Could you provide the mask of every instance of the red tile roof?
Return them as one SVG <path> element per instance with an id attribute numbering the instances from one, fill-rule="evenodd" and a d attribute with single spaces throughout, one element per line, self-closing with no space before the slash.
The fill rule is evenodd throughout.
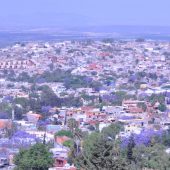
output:
<path id="1" fill-rule="evenodd" d="M 55 139 L 58 144 L 62 144 L 66 141 L 70 140 L 70 138 L 66 136 L 57 136 L 56 139 Z"/>

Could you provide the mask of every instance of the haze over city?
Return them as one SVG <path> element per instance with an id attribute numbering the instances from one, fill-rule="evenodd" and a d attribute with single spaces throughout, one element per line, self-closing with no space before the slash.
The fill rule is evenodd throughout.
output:
<path id="1" fill-rule="evenodd" d="M 170 1 L 168 0 L 138 0 L 140 1 L 132 0 L 69 0 L 31 0 L 27 1 L 19 0 L 6 0 L 0 2 L 0 18 L 1 22 L 0 24 L 0 28 L 21 28 L 25 27 L 29 28 L 36 27 L 40 28 L 43 27 L 59 27 L 63 28 L 72 27 L 79 26 L 77 27 L 86 26 L 102 26 L 125 25 L 131 25 L 154 26 L 170 26 L 170 9 L 169 11 Z"/>
<path id="2" fill-rule="evenodd" d="M 170 9 L 170 0 L 1 0 L 0 5 L 0 133 L 0 170 L 170 170 Z"/>

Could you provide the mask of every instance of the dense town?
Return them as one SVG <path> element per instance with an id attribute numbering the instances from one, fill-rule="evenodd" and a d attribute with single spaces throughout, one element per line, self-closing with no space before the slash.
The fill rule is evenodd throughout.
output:
<path id="1" fill-rule="evenodd" d="M 92 139 L 96 140 L 96 133 L 105 135 L 105 141 L 120 140 L 123 148 L 133 138 L 136 144 L 161 143 L 165 148 L 165 154 L 170 154 L 170 134 L 169 130 L 170 120 L 170 42 L 162 41 L 152 41 L 140 39 L 132 40 L 122 40 L 104 39 L 100 41 L 86 40 L 82 41 L 42 42 L 15 43 L 14 45 L 0 49 L 0 146 L 0 168 L 14 168 L 20 160 L 16 157 L 22 149 L 28 149 L 37 145 L 45 144 L 49 148 L 51 165 L 48 170 L 75 170 L 80 168 L 83 163 L 76 160 L 79 156 L 79 160 L 84 160 L 88 162 L 83 154 L 87 146 L 83 146 Z M 156 142 L 158 137 L 161 142 Z M 113 131 L 116 127 L 118 132 Z M 90 135 L 95 135 L 91 138 L 90 139 Z M 131 159 L 130 153 L 128 159 Z"/>

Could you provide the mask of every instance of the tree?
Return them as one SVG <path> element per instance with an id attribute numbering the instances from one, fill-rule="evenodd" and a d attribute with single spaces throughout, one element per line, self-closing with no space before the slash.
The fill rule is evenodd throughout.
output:
<path id="1" fill-rule="evenodd" d="M 149 102 L 153 105 L 157 102 L 161 103 L 159 104 L 164 104 L 165 102 L 165 96 L 162 94 L 152 94 L 148 99 Z"/>
<path id="2" fill-rule="evenodd" d="M 86 140 L 84 141 L 83 148 L 82 152 L 76 158 L 74 162 L 77 167 L 78 168 L 86 170 L 126 170 L 127 164 L 125 161 L 125 159 L 121 158 L 119 154 L 119 150 L 118 153 L 115 149 L 115 142 L 109 140 L 99 133 L 92 133 L 92 134 L 88 136 Z"/>
<path id="3" fill-rule="evenodd" d="M 54 106 L 52 107 L 56 106 L 60 106 L 61 104 L 58 98 L 51 88 L 47 86 L 44 86 L 42 90 L 41 97 L 41 105 L 46 106 Z"/>
<path id="4" fill-rule="evenodd" d="M 147 107 L 146 103 L 142 102 L 140 103 L 138 103 L 138 107 L 143 108 L 141 109 L 145 112 L 147 109 Z"/>
<path id="5" fill-rule="evenodd" d="M 149 73 L 148 77 L 154 80 L 157 80 L 158 77 L 156 73 Z"/>
<path id="6" fill-rule="evenodd" d="M 5 102 L 1 102 L 3 103 L 0 103 L 0 119 L 5 119 L 3 118 L 7 119 L 11 118 L 12 110 L 12 108 L 9 103 Z"/>
<path id="7" fill-rule="evenodd" d="M 76 151 L 76 155 L 78 153 L 80 149 L 79 150 L 80 146 L 80 141 L 83 137 L 84 134 L 83 133 L 81 130 L 81 129 L 78 128 L 78 122 L 73 118 L 72 118 L 68 120 L 67 125 L 73 135 L 73 140 L 75 147 Z"/>
<path id="8" fill-rule="evenodd" d="M 167 107 L 166 109 L 166 105 L 161 103 L 158 107 L 158 109 L 162 112 L 166 111 Z"/>
<path id="9" fill-rule="evenodd" d="M 142 145 L 142 146 L 135 147 L 133 151 L 134 151 L 134 157 L 136 164 L 139 170 L 140 169 L 147 169 L 145 168 L 156 170 L 169 170 L 170 164 L 170 155 L 165 152 L 165 148 L 164 146 L 159 144 L 155 144 L 154 146 L 147 147 Z"/>
<path id="10" fill-rule="evenodd" d="M 52 63 L 50 64 L 49 65 L 50 71 L 53 71 L 54 69 L 54 64 Z"/>
<path id="11" fill-rule="evenodd" d="M 27 72 L 22 72 L 22 74 L 21 72 L 17 78 L 17 81 L 26 82 L 30 82 L 31 80 L 31 78 Z"/>
<path id="12" fill-rule="evenodd" d="M 117 105 L 121 106 L 122 104 L 123 99 L 124 100 L 126 96 L 126 92 L 122 91 L 118 91 L 114 93 L 113 94 L 114 98 L 112 102 L 114 105 Z"/>
<path id="13" fill-rule="evenodd" d="M 18 97 L 14 99 L 14 104 L 22 105 L 20 106 L 25 110 L 26 112 L 29 106 L 29 100 L 26 98 L 22 97 Z"/>
<path id="14" fill-rule="evenodd" d="M 10 128 L 5 127 L 7 128 L 5 128 L 6 136 L 7 138 L 11 139 L 13 135 L 14 135 L 17 130 L 17 126 L 13 121 L 12 123 L 12 127 Z"/>
<path id="15" fill-rule="evenodd" d="M 74 133 L 76 131 L 74 130 L 78 128 L 78 124 L 76 120 L 74 118 L 70 118 L 67 122 L 67 125 L 71 132 Z"/>
<path id="16" fill-rule="evenodd" d="M 38 143 L 30 148 L 31 149 L 25 150 L 20 150 L 20 152 L 15 156 L 14 161 L 14 162 L 17 166 L 16 170 L 46 170 L 53 165 L 53 160 L 52 155 L 48 150 L 47 146 L 46 146 L 43 144 Z"/>
<path id="17" fill-rule="evenodd" d="M 92 87 L 95 91 L 99 91 L 102 86 L 102 84 L 101 83 L 97 81 L 93 81 L 91 85 L 89 86 Z"/>
<path id="18" fill-rule="evenodd" d="M 170 126 L 167 131 L 168 132 L 164 132 L 162 136 L 162 144 L 165 146 L 170 147 Z"/>
<path id="19" fill-rule="evenodd" d="M 109 126 L 102 129 L 102 134 L 107 138 L 108 137 L 112 137 L 110 138 L 115 139 L 116 136 L 119 132 L 124 130 L 123 124 L 122 124 L 119 122 L 115 123 L 113 123 Z"/>
<path id="20" fill-rule="evenodd" d="M 72 140 L 68 140 L 64 142 L 63 141 L 63 145 L 69 148 L 72 148 L 73 146 L 73 141 Z"/>
<path id="21" fill-rule="evenodd" d="M 133 149 L 135 146 L 134 138 L 133 133 L 130 137 L 127 148 L 127 158 L 131 164 L 134 159 L 133 154 Z"/>
<path id="22" fill-rule="evenodd" d="M 63 130 L 60 131 L 55 134 L 55 136 L 66 136 L 70 138 L 73 138 L 73 135 L 71 131 Z"/>
<path id="23" fill-rule="evenodd" d="M 21 120 L 24 113 L 22 108 L 17 106 L 15 106 L 14 109 L 15 119 L 20 120 Z"/>

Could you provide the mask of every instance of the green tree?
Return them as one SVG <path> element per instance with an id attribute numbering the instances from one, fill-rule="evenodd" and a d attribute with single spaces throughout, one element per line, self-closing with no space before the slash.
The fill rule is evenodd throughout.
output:
<path id="1" fill-rule="evenodd" d="M 165 96 L 162 94 L 152 94 L 148 99 L 149 102 L 153 105 L 157 102 L 161 103 L 159 104 L 164 104 L 165 102 Z"/>
<path id="2" fill-rule="evenodd" d="M 102 130 L 102 134 L 106 137 L 112 137 L 110 138 L 115 139 L 116 136 L 119 132 L 124 130 L 124 127 L 122 123 L 118 122 L 114 123 L 113 123 L 107 127 L 103 128 Z"/>
<path id="3" fill-rule="evenodd" d="M 42 112 L 41 107 L 40 99 L 36 98 L 31 98 L 30 96 L 29 102 L 30 108 L 33 112 L 34 111 L 38 113 L 41 113 Z"/>
<path id="4" fill-rule="evenodd" d="M 121 158 L 119 154 L 120 152 L 116 150 L 115 149 L 115 142 L 109 140 L 102 135 L 98 133 L 92 133 L 92 134 L 88 136 L 88 137 L 84 142 L 82 151 L 79 155 L 75 160 L 75 166 L 76 164 L 77 168 L 87 170 L 126 170 L 127 164 L 125 160 L 126 159 Z"/>
<path id="5" fill-rule="evenodd" d="M 44 86 L 42 90 L 41 97 L 41 105 L 46 106 L 60 106 L 61 104 L 59 101 L 58 97 L 56 95 L 50 87 L 46 86 Z"/>
<path id="6" fill-rule="evenodd" d="M 76 120 L 74 118 L 70 118 L 67 122 L 67 125 L 71 132 L 74 133 L 77 128 L 78 128 L 78 124 Z"/>
<path id="7" fill-rule="evenodd" d="M 73 146 L 73 141 L 72 140 L 68 140 L 64 142 L 63 145 L 69 148 L 72 148 Z"/>
<path id="8" fill-rule="evenodd" d="M 0 111 L 1 111 L 0 117 L 3 118 L 3 116 L 5 116 L 6 118 L 11 118 L 11 114 L 12 114 L 12 108 L 11 105 L 8 103 L 7 102 L 2 102 L 2 103 L 0 103 Z M 3 115 L 3 113 L 5 113 L 5 115 Z M 1 115 L 2 114 L 2 115 Z M 2 116 L 2 117 L 1 116 Z"/>
<path id="9" fill-rule="evenodd" d="M 26 82 L 30 82 L 31 80 L 31 78 L 27 72 L 22 72 L 22 74 L 21 72 L 17 78 L 17 81 Z"/>
<path id="10" fill-rule="evenodd" d="M 22 97 L 18 97 L 14 99 L 14 103 L 20 105 L 21 105 L 24 110 L 27 110 L 29 106 L 29 100 L 26 98 Z"/>
<path id="11" fill-rule="evenodd" d="M 170 126 L 167 131 L 168 132 L 164 132 L 162 136 L 162 144 L 165 146 L 170 147 Z"/>
<path id="12" fill-rule="evenodd" d="M 54 135 L 57 136 L 66 136 L 70 138 L 73 138 L 73 135 L 71 131 L 66 130 L 62 130 L 58 132 Z"/>
<path id="13" fill-rule="evenodd" d="M 159 144 L 155 144 L 155 145 L 151 147 L 141 146 L 135 147 L 133 151 L 134 155 L 134 158 L 137 166 L 139 170 L 141 169 L 142 170 L 148 168 L 148 169 L 157 170 L 170 170 L 170 155 L 165 152 L 165 148 L 164 146 Z"/>
<path id="14" fill-rule="evenodd" d="M 111 102 L 115 105 L 117 105 L 121 106 L 122 104 L 123 99 L 124 100 L 126 96 L 126 92 L 122 91 L 118 91 L 112 94 L 114 95 L 116 99 Z"/>
<path id="15" fill-rule="evenodd" d="M 22 108 L 17 106 L 16 107 L 15 105 L 14 110 L 15 119 L 20 120 L 21 120 L 24 113 Z"/>
<path id="16" fill-rule="evenodd" d="M 134 138 L 133 133 L 130 137 L 127 148 L 127 158 L 131 164 L 134 159 L 133 154 L 133 149 L 135 146 Z"/>
<path id="17" fill-rule="evenodd" d="M 141 109 L 145 112 L 147 109 L 147 107 L 146 103 L 142 102 L 140 103 L 138 103 L 138 107 L 143 108 Z"/>
<path id="18" fill-rule="evenodd" d="M 40 144 L 40 143 L 31 147 L 30 149 L 26 150 L 21 150 L 18 155 L 15 156 L 14 161 L 14 162 L 17 166 L 16 170 L 46 170 L 53 165 L 53 160 L 52 155 L 49 151 L 47 147 L 43 144 Z"/>
<path id="19" fill-rule="evenodd" d="M 166 109 L 166 105 L 161 103 L 158 107 L 158 109 L 162 112 L 166 111 L 167 107 Z"/>

